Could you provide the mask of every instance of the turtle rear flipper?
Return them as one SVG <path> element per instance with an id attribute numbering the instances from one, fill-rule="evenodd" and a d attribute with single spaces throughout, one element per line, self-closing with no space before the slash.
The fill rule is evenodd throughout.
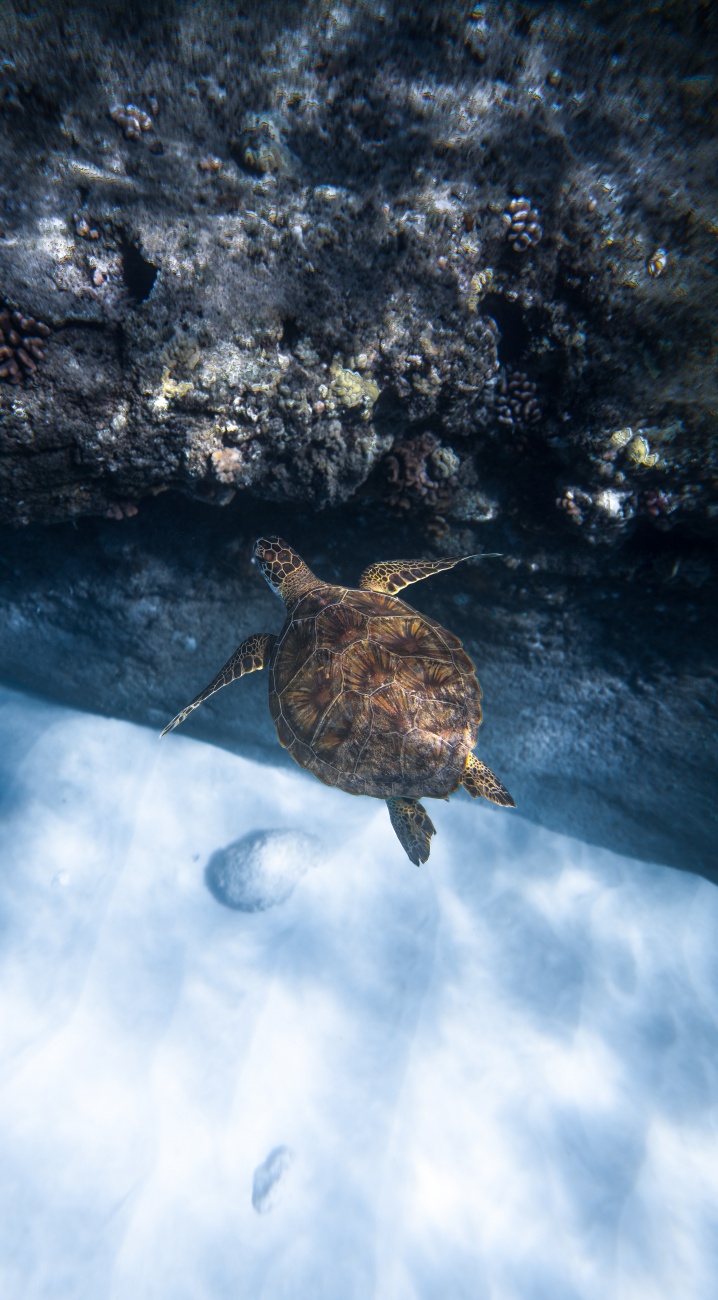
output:
<path id="1" fill-rule="evenodd" d="M 386 800 L 392 825 L 402 845 L 411 861 L 418 866 L 427 861 L 430 854 L 430 840 L 435 833 L 435 829 L 425 809 L 416 799 L 397 796 Z"/>
<path id="2" fill-rule="evenodd" d="M 210 696 L 220 689 L 248 673 L 262 669 L 266 666 L 271 650 L 276 638 L 273 634 L 254 634 L 244 640 L 210 684 L 162 730 L 161 738 L 182 723 L 190 713 Z"/>
<path id="3" fill-rule="evenodd" d="M 515 802 L 509 793 L 492 771 L 473 754 L 469 754 L 466 761 L 466 765 L 461 782 L 468 792 L 473 798 L 482 796 L 493 802 L 505 807 L 516 807 Z"/>

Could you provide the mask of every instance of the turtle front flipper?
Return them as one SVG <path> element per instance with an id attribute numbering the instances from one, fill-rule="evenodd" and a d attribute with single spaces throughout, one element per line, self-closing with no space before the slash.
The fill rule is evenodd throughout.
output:
<path id="1" fill-rule="evenodd" d="M 461 782 L 471 796 L 475 798 L 481 796 L 502 806 L 515 807 L 515 802 L 509 793 L 491 770 L 474 755 L 470 753 L 467 758 L 465 767 Z"/>
<path id="2" fill-rule="evenodd" d="M 398 796 L 386 800 L 392 825 L 411 862 L 418 866 L 427 861 L 430 854 L 430 841 L 435 832 L 435 828 L 423 806 L 416 799 Z"/>
<path id="3" fill-rule="evenodd" d="M 495 555 L 476 554 L 432 560 L 399 560 L 375 563 L 364 570 L 359 578 L 359 589 L 393 595 L 411 584 L 452 568 L 457 564 L 466 560 L 476 558 L 496 558 Z"/>
<path id="4" fill-rule="evenodd" d="M 161 737 L 182 723 L 193 710 L 210 696 L 223 687 L 251 672 L 263 669 L 266 665 L 273 645 L 276 639 L 274 634 L 252 634 L 244 640 L 210 684 L 163 729 Z"/>

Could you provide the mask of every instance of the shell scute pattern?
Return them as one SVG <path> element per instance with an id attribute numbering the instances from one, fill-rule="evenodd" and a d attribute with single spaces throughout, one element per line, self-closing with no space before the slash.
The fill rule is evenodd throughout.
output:
<path id="1" fill-rule="evenodd" d="M 315 736 L 314 743 L 316 751 L 325 761 L 332 763 L 337 760 L 339 753 L 350 741 L 357 732 L 362 732 L 362 738 L 371 722 L 371 708 L 368 700 L 355 692 L 345 690 L 335 699 L 323 718 Z"/>
<path id="2" fill-rule="evenodd" d="M 421 697 L 427 697 L 433 700 L 440 700 L 450 703 L 464 703 L 465 691 L 464 677 L 450 657 L 447 661 L 432 659 L 406 660 L 402 662 L 401 681 L 405 688 L 416 693 Z"/>
<path id="3" fill-rule="evenodd" d="M 364 695 L 371 695 L 395 680 L 399 663 L 396 657 L 388 653 L 380 643 L 365 639 L 351 647 L 342 655 L 344 680 L 347 689 L 357 691 Z"/>
<path id="4" fill-rule="evenodd" d="M 397 788 L 406 781 L 409 758 L 404 749 L 404 736 L 393 733 L 385 733 L 378 735 L 372 734 L 370 745 L 365 743 L 359 755 L 351 778 L 357 789 L 371 788 L 376 781 L 378 765 L 384 774 L 394 774 L 389 779 Z M 413 760 L 411 766 L 413 770 Z"/>
<path id="5" fill-rule="evenodd" d="M 344 594 L 344 605 L 368 617 L 386 615 L 396 617 L 404 613 L 416 613 L 395 597 L 367 590 L 347 590 Z"/>
<path id="6" fill-rule="evenodd" d="M 340 657 L 327 650 L 317 649 L 306 661 L 304 670 L 296 674 L 282 695 L 282 710 L 296 735 L 309 743 L 313 742 L 318 727 L 330 706 L 343 693 L 344 685 Z"/>
<path id="7" fill-rule="evenodd" d="M 334 604 L 323 610 L 316 618 L 316 634 L 318 647 L 341 651 L 366 636 L 366 619 L 360 612 L 340 604 Z"/>
<path id="8" fill-rule="evenodd" d="M 443 738 L 447 733 L 447 729 L 450 735 L 462 735 L 465 723 L 465 709 L 463 699 L 458 699 L 454 702 L 424 697 L 421 702 L 418 714 L 422 731 Z"/>
<path id="9" fill-rule="evenodd" d="M 304 594 L 294 607 L 276 648 L 270 670 L 270 707 L 281 744 L 290 750 L 293 758 L 327 784 L 355 793 L 373 794 L 383 798 L 393 795 L 447 794 L 457 787 L 467 752 L 473 747 L 481 716 L 480 691 L 471 662 L 457 638 L 395 597 L 369 591 L 327 587 Z"/>
<path id="10" fill-rule="evenodd" d="M 317 774 L 316 758 L 311 747 L 302 740 L 296 739 L 291 747 L 289 747 L 292 756 L 299 765 Z M 329 780 L 324 783 L 337 785 L 337 782 Z"/>
<path id="11" fill-rule="evenodd" d="M 417 616 L 384 617 L 369 619 L 368 636 L 378 642 L 395 655 L 403 657 L 425 657 L 446 658 L 451 652 L 434 630 L 426 621 Z"/>
<path id="12" fill-rule="evenodd" d="M 273 657 L 271 672 L 274 682 L 274 690 L 280 695 L 287 689 L 295 676 L 302 673 L 310 657 L 314 653 L 317 643 L 316 622 L 314 617 L 295 619 L 287 625 L 280 639 Z"/>
<path id="13" fill-rule="evenodd" d="M 338 602 L 329 600 L 326 595 L 319 590 L 311 590 L 301 597 L 292 610 L 292 621 L 297 621 L 306 618 L 311 618 L 315 620 L 317 615 L 329 605 Z M 337 590 L 327 588 L 327 592 Z"/>
<path id="14" fill-rule="evenodd" d="M 411 770 L 422 779 L 435 772 L 445 772 L 450 768 L 454 752 L 454 746 L 443 738 L 422 728 L 412 739 L 410 755 Z M 402 747 L 407 760 L 406 744 Z"/>
<path id="15" fill-rule="evenodd" d="M 403 734 L 413 731 L 416 725 L 416 714 L 419 702 L 415 693 L 407 691 L 395 681 L 376 692 L 371 698 L 372 720 L 372 729 L 376 734 L 387 733 Z"/>
<path id="16" fill-rule="evenodd" d="M 278 737 L 280 743 L 284 748 L 291 749 L 295 743 L 297 738 L 282 714 L 281 707 L 278 700 L 275 700 L 276 714 L 273 718 L 275 723 Z"/>

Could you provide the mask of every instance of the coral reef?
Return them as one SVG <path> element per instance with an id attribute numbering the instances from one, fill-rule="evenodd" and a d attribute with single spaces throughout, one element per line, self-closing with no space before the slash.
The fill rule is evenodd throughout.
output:
<path id="1" fill-rule="evenodd" d="M 529 557 L 547 544 L 566 547 L 565 565 L 585 539 L 587 562 L 617 565 L 631 570 L 631 548 L 644 532 L 714 539 L 718 514 L 715 220 L 709 152 L 715 129 L 712 60 L 718 19 L 696 0 L 655 7 L 636 24 L 611 3 L 569 6 L 427 4 L 268 5 L 239 17 L 213 3 L 170 13 L 79 10 L 68 25 L 51 5 L 29 13 L 10 0 L 4 14 L 12 56 L 3 66 L 0 132 L 0 279 L 12 309 L 26 305 L 53 325 L 53 344 L 36 374 L 7 341 L 1 392 L 0 519 L 12 524 L 106 515 L 170 488 L 221 506 L 233 496 L 321 507 L 388 492 L 429 529 L 440 516 L 474 529 L 510 527 L 513 551 Z M 441 478 L 428 451 L 412 470 L 401 451 L 430 436 L 460 460 L 456 486 Z M 385 456 L 395 457 L 397 483 L 385 483 Z"/>

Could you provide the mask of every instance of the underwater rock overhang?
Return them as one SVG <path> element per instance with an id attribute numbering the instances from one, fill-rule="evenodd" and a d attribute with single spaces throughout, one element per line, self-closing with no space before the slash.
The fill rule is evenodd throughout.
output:
<path id="1" fill-rule="evenodd" d="M 256 19 L 206 21 L 192 10 L 133 19 L 133 34 L 86 9 L 69 29 L 49 6 L 28 14 L 13 1 L 17 45 L 0 70 L 0 200 L 0 293 L 9 313 L 52 329 L 40 363 L 3 334 L 13 365 L 0 381 L 0 519 L 9 525 L 0 560 L 3 621 L 0 669 L 7 678 L 88 707 L 162 724 L 238 635 L 274 613 L 245 565 L 252 534 L 274 523 L 344 579 L 379 555 L 483 547 L 505 553 L 498 569 L 429 591 L 421 604 L 463 635 L 476 659 L 487 707 L 482 743 L 512 781 L 523 813 L 627 852 L 716 874 L 714 623 L 718 505 L 715 452 L 715 233 L 711 217 L 716 84 L 706 61 L 718 43 L 718 12 L 692 0 L 632 22 L 617 5 L 584 8 L 495 6 L 469 15 L 465 4 L 345 5 L 342 20 L 268 3 Z M 266 719 L 263 684 L 246 684 L 239 697 L 195 722 L 199 734 L 282 761 Z M 228 508 L 208 514 L 165 489 Z M 82 74 L 84 48 L 94 50 L 93 77 Z"/>
<path id="2" fill-rule="evenodd" d="M 718 758 L 714 657 L 717 618 L 713 604 L 679 588 L 641 596 L 630 583 L 577 582 L 567 594 L 565 580 L 488 560 L 423 584 L 411 602 L 463 638 L 483 688 L 484 719 L 479 738 L 481 756 L 505 778 L 522 814 L 542 824 L 635 857 L 696 871 L 718 882 L 715 793 Z M 166 493 L 132 518 L 2 531 L 3 561 L 0 565 L 0 678 L 85 709 L 139 721 L 159 730 L 250 631 L 280 629 L 283 611 L 250 561 L 252 539 L 264 531 L 280 531 L 297 539 L 316 573 L 351 584 L 367 562 L 419 549 L 422 535 L 379 512 L 373 517 L 346 506 L 323 514 L 236 501 L 222 512 Z M 269 717 L 266 679 L 257 673 L 214 697 L 186 723 L 189 733 L 272 764 L 290 762 L 279 746 Z"/>

